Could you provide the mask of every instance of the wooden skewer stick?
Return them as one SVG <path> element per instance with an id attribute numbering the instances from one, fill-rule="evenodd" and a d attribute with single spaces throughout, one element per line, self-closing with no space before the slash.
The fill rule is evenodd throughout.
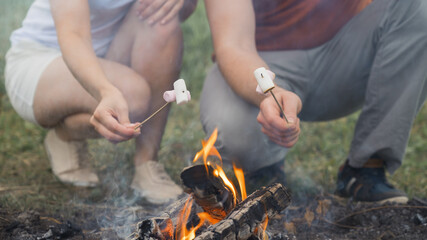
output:
<path id="1" fill-rule="evenodd" d="M 283 117 L 288 124 L 289 122 L 284 113 L 284 111 L 281 105 L 278 101 L 272 90 L 272 89 L 270 90 L 269 91 L 273 97 L 280 109 L 281 113 L 283 116 Z"/>
<path id="2" fill-rule="evenodd" d="M 170 102 L 167 102 L 155 112 L 148 117 L 134 128 L 136 130 L 142 126 L 142 125 L 153 117 L 166 107 Z"/>

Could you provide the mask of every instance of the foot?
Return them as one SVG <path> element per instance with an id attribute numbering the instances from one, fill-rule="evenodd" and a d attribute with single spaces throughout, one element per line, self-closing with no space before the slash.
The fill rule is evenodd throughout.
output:
<path id="1" fill-rule="evenodd" d="M 381 160 L 370 160 L 371 162 L 368 167 L 354 168 L 349 165 L 347 160 L 345 164 L 340 169 L 338 173 L 337 184 L 335 195 L 346 198 L 353 197 L 354 200 L 364 202 L 373 202 L 381 204 L 388 203 L 400 203 L 405 204 L 409 200 L 405 193 L 394 188 L 391 184 L 387 182 L 385 175 L 385 170 Z"/>
<path id="2" fill-rule="evenodd" d="M 245 175 L 245 181 L 248 194 L 252 193 L 262 187 L 267 186 L 274 183 L 280 183 L 285 186 L 286 184 L 286 178 L 284 170 L 284 165 L 282 161 L 260 169 L 252 173 Z"/>
<path id="3" fill-rule="evenodd" d="M 136 167 L 135 171 L 135 175 L 131 185 L 131 188 L 138 192 L 141 196 L 147 199 L 150 203 L 157 204 L 163 204 L 173 200 L 176 200 L 183 192 L 182 188 L 177 185 L 170 177 L 166 172 L 164 168 L 160 163 L 153 161 L 148 161 Z"/>
<path id="4" fill-rule="evenodd" d="M 54 129 L 50 129 L 47 134 L 44 143 L 48 158 L 49 158 L 53 172 L 60 181 L 77 186 L 83 186 L 85 187 L 98 185 L 99 181 L 98 176 L 87 166 L 83 164 L 84 156 L 88 156 L 86 142 L 82 141 L 72 141 L 68 142 L 59 138 Z"/>

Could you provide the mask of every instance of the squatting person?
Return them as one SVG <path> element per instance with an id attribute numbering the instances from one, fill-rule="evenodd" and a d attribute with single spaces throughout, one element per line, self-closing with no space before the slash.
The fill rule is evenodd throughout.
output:
<path id="1" fill-rule="evenodd" d="M 135 123 L 141 121 L 164 103 L 162 95 L 165 90 L 170 90 L 173 82 L 178 78 L 182 59 L 182 35 L 180 24 L 194 9 L 196 1 L 190 0 L 74 0 L 70 1 L 54 0 L 34 0 L 23 22 L 22 27 L 11 34 L 11 47 L 6 56 L 5 82 L 8 95 L 14 108 L 22 118 L 48 129 L 44 143 L 54 173 L 60 181 L 80 186 L 93 186 L 98 184 L 99 180 L 95 171 L 88 167 L 86 139 L 101 136 L 113 142 L 119 142 L 134 139 L 136 146 L 134 158 L 135 172 L 131 187 L 152 203 L 161 203 L 174 199 L 183 192 L 170 178 L 157 160 L 157 154 L 166 123 L 168 111 L 161 112 L 156 119 L 145 124 L 140 131 L 134 131 Z"/>
<path id="2" fill-rule="evenodd" d="M 243 167 L 247 175 L 268 174 L 272 180 L 284 181 L 284 174 L 280 168 L 287 152 L 298 140 L 300 132 L 300 121 L 321 121 L 339 118 L 361 109 L 348 157 L 338 173 L 336 195 L 343 197 L 353 197 L 356 201 L 379 202 L 391 201 L 405 203 L 408 199 L 405 193 L 396 189 L 386 181 L 385 169 L 392 173 L 401 165 L 413 121 L 426 99 L 427 87 L 427 2 L 422 0 L 363 0 L 353 1 L 331 0 L 235 0 L 231 1 L 205 0 L 206 8 L 212 34 L 216 62 L 206 78 L 201 97 L 201 120 L 205 130 L 209 135 L 216 126 L 219 132 L 216 146 L 225 160 L 233 161 Z M 274 93 L 284 108 L 289 124 L 280 117 L 280 111 L 272 96 L 262 96 L 255 92 L 257 82 L 252 72 L 259 67 L 264 67 L 276 73 Z"/>

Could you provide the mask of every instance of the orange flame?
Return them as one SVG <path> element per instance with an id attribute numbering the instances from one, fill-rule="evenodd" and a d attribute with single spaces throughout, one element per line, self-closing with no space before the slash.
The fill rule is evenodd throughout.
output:
<path id="1" fill-rule="evenodd" d="M 236 205 L 237 201 L 237 197 L 236 190 L 234 186 L 231 182 L 227 177 L 225 173 L 221 167 L 217 166 L 218 167 L 214 170 L 214 174 L 216 177 L 220 177 L 223 181 L 224 183 L 232 193 L 233 195 L 233 204 Z"/>
<path id="2" fill-rule="evenodd" d="M 179 219 L 177 225 L 177 226 L 181 226 L 181 230 L 179 233 L 179 237 L 178 235 L 178 231 L 176 232 L 175 239 L 188 240 L 194 239 L 195 237 L 195 231 L 197 230 L 192 231 L 188 231 L 186 225 L 187 222 L 191 211 L 193 200 L 192 198 L 188 198 L 188 199 L 185 203 L 183 208 L 180 213 Z"/>
<path id="3" fill-rule="evenodd" d="M 223 181 L 224 183 L 232 193 L 233 195 L 233 201 L 234 205 L 236 204 L 237 200 L 237 196 L 235 187 L 227 177 L 221 165 L 222 165 L 222 159 L 218 151 L 215 147 L 214 144 L 216 141 L 218 135 L 218 131 L 216 127 L 207 141 L 202 141 L 202 149 L 196 154 L 194 159 L 193 162 L 196 162 L 202 155 L 203 157 L 204 164 L 206 167 L 206 171 L 209 173 L 207 166 L 210 165 L 213 167 L 215 176 L 220 177 Z M 207 160 L 208 156 L 216 156 L 220 160 L 220 164 L 211 164 L 211 162 Z"/>
<path id="4" fill-rule="evenodd" d="M 215 129 L 207 141 L 202 140 L 202 149 L 196 154 L 194 160 L 193 158 L 193 162 L 196 162 L 199 158 L 203 156 L 203 160 L 205 165 L 207 165 L 209 164 L 207 160 L 208 156 L 215 156 L 219 158 L 222 164 L 222 159 L 218 151 L 215 147 L 214 144 L 216 141 L 218 133 L 217 128 L 215 128 Z"/>
<path id="5" fill-rule="evenodd" d="M 261 224 L 262 228 L 263 231 L 261 235 L 262 236 L 262 240 L 267 240 L 269 239 L 267 233 L 266 234 L 266 229 L 268 224 L 269 218 L 268 220 L 268 215 L 266 215 L 266 218 L 262 225 Z"/>
<path id="6" fill-rule="evenodd" d="M 178 230 L 175 235 L 175 239 L 186 240 L 191 240 L 195 238 L 196 236 L 196 231 L 207 221 L 211 224 L 215 224 L 220 221 L 219 220 L 212 218 L 208 213 L 204 212 L 199 213 L 197 214 L 200 220 L 198 224 L 194 227 L 189 230 L 187 228 L 186 224 L 190 215 L 193 202 L 193 198 L 189 198 L 186 202 L 183 208 L 180 213 L 180 214 L 177 226 L 181 226 L 179 233 Z"/>
<path id="7" fill-rule="evenodd" d="M 233 167 L 235 175 L 238 181 L 241 193 L 242 201 L 247 198 L 246 188 L 245 185 L 245 181 L 243 171 L 241 168 L 237 168 L 233 163 Z"/>
<path id="8" fill-rule="evenodd" d="M 214 144 L 216 141 L 218 133 L 218 129 L 215 129 L 207 141 L 202 140 L 202 149 L 194 156 L 193 163 L 203 157 L 203 161 L 207 172 L 209 173 L 208 169 L 208 165 L 212 166 L 214 176 L 221 178 L 224 183 L 228 189 L 232 192 L 234 205 L 236 205 L 237 201 L 237 195 L 235 186 L 232 183 L 227 177 L 222 167 L 222 159 L 218 151 L 215 147 Z M 193 201 L 189 199 L 185 204 L 180 216 L 178 223 L 181 227 L 181 230 L 178 237 L 178 233 L 176 233 L 175 239 L 184 240 L 190 240 L 195 238 L 195 234 L 198 229 L 207 221 L 211 224 L 215 224 L 221 220 L 211 217 L 208 213 L 204 212 L 198 214 L 200 221 L 196 226 L 189 230 L 185 227 L 188 220 L 190 214 L 192 203 Z M 236 167 L 233 163 L 233 169 L 236 177 L 239 184 L 240 189 L 240 193 L 243 200 L 247 198 L 244 175 L 242 169 Z M 263 240 L 268 240 L 268 237 L 265 231 L 268 223 L 268 217 L 267 215 L 265 222 L 260 226 L 264 229 L 262 234 Z M 220 160 L 219 164 L 208 161 L 208 156 L 216 156 Z"/>

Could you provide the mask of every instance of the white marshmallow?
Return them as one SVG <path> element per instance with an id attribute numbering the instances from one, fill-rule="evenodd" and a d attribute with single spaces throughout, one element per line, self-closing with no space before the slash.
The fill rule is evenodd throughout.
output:
<path id="1" fill-rule="evenodd" d="M 176 100 L 176 96 L 174 90 L 169 90 L 171 91 L 165 91 L 163 95 L 164 100 L 167 102 L 172 102 Z"/>
<path id="2" fill-rule="evenodd" d="M 268 94 L 263 92 L 260 86 L 258 85 L 257 84 L 256 91 L 257 93 L 261 95 L 267 96 Z"/>
<path id="3" fill-rule="evenodd" d="M 176 99 L 177 104 L 187 103 L 191 98 L 190 92 L 188 91 L 187 90 L 185 82 L 183 79 L 178 79 L 178 80 L 174 82 L 174 91 L 176 98 Z"/>
<path id="4" fill-rule="evenodd" d="M 257 81 L 259 86 L 263 93 L 266 93 L 275 87 L 274 83 L 270 74 L 264 67 L 260 67 L 262 68 L 259 68 L 254 71 L 254 75 Z"/>

